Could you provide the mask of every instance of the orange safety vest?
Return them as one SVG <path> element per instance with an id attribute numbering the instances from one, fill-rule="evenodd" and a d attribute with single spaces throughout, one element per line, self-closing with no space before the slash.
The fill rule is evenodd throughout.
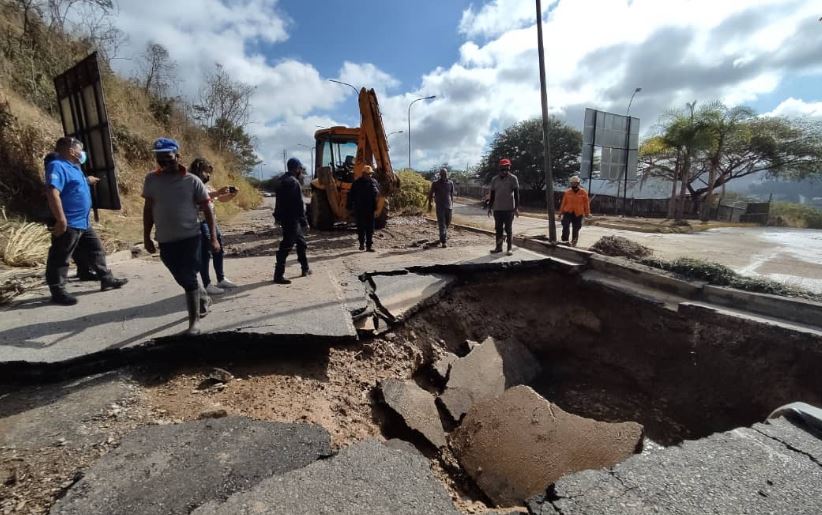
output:
<path id="1" fill-rule="evenodd" d="M 568 188 L 564 193 L 560 208 L 560 214 L 567 213 L 572 213 L 577 216 L 590 215 L 590 204 L 587 192 L 586 190 L 580 187 L 576 193 L 572 188 Z"/>

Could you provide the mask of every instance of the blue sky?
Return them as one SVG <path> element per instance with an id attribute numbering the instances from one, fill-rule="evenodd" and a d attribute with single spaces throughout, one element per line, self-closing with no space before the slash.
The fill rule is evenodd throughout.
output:
<path id="1" fill-rule="evenodd" d="M 176 0 L 121 2 L 117 24 L 130 37 L 117 64 L 122 74 L 136 74 L 138 56 L 149 40 L 165 45 L 178 66 L 177 94 L 195 98 L 204 74 L 218 61 L 234 78 L 255 86 L 249 130 L 255 135 L 267 176 L 277 172 L 283 150 L 306 161 L 316 126 L 359 123 L 352 90 L 327 81 L 331 78 L 377 89 L 387 130 L 406 130 L 408 103 L 419 96 L 437 95 L 437 100 L 415 104 L 412 119 L 412 165 L 420 170 L 445 162 L 460 166 L 477 163 L 497 130 L 540 113 L 534 4 L 529 0 L 391 0 Z M 746 104 L 765 114 L 822 117 L 822 22 L 822 5 L 813 0 L 543 0 L 550 112 L 578 129 L 586 106 L 623 113 L 633 88 L 642 87 L 630 111 L 641 119 L 642 133 L 652 132 L 660 114 L 694 100 L 704 103 L 719 99 L 731 105 Z M 395 168 L 407 165 L 407 141 L 402 134 L 389 139 Z M 160 19 L 152 14 L 160 8 L 166 15 Z"/>

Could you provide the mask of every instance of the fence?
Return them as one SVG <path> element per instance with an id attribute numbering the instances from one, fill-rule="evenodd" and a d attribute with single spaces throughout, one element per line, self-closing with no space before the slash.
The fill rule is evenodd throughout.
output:
<path id="1" fill-rule="evenodd" d="M 710 215 L 711 219 L 735 222 L 767 224 L 769 216 L 770 203 L 738 203 L 733 205 L 722 205 L 712 209 Z M 630 198 L 625 200 L 625 214 L 629 216 L 653 218 L 667 218 L 670 199 L 666 198 L 660 199 L 636 199 Z M 599 194 L 591 197 L 591 209 L 593 213 L 607 215 L 623 215 L 623 199 L 619 197 Z M 523 206 L 545 209 L 546 204 L 544 191 L 520 190 L 520 201 Z M 471 198 L 484 199 L 489 188 L 481 186 L 464 186 L 459 188 L 459 195 Z M 688 200 L 685 205 L 684 217 L 691 219 L 699 218 L 701 210 L 701 203 Z M 563 191 L 554 191 L 556 209 L 560 205 Z"/>

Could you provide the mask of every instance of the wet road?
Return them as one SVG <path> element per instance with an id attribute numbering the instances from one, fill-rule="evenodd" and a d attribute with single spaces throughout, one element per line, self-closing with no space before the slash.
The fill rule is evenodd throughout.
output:
<path id="1" fill-rule="evenodd" d="M 592 246 L 601 236 L 612 235 L 623 236 L 653 249 L 655 256 L 666 259 L 689 257 L 714 261 L 725 265 L 744 275 L 770 278 L 822 294 L 822 230 L 763 227 L 720 228 L 689 234 L 644 233 L 584 225 L 580 237 L 580 247 Z M 454 211 L 455 223 L 465 223 L 493 230 L 493 222 L 480 207 L 457 204 Z M 547 233 L 547 220 L 522 216 L 514 221 L 514 233 L 533 236 Z"/>

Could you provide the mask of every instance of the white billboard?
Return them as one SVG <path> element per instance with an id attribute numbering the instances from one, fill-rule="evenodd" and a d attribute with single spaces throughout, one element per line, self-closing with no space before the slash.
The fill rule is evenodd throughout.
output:
<path id="1" fill-rule="evenodd" d="M 626 154 L 628 162 L 628 180 L 637 180 L 637 160 L 640 122 L 638 118 L 615 114 L 588 108 L 585 112 L 580 177 L 589 178 L 594 171 L 594 158 L 596 146 L 601 148 L 599 168 L 599 179 L 616 180 L 623 178 L 626 168 Z"/>

